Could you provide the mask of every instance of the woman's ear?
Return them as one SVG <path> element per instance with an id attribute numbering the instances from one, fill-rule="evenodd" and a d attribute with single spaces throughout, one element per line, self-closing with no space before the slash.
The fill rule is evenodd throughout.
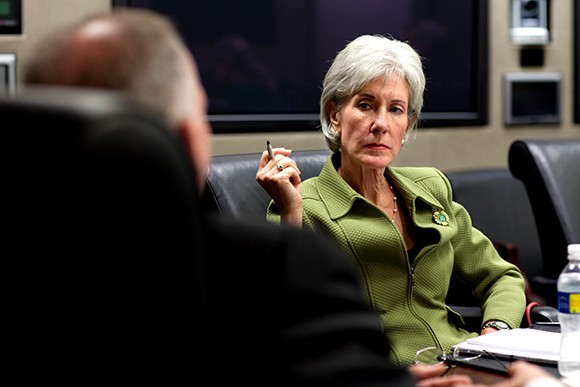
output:
<path id="1" fill-rule="evenodd" d="M 329 117 L 329 119 L 335 130 L 338 132 L 339 118 L 339 112 L 336 104 L 333 100 L 327 104 L 327 113 Z"/>

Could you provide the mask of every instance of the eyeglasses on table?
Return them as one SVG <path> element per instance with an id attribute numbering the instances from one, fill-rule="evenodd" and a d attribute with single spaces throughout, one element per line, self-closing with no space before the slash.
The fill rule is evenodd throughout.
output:
<path id="1" fill-rule="evenodd" d="M 478 351 L 473 351 L 464 349 L 456 348 L 450 353 L 446 353 L 443 349 L 434 346 L 421 349 L 416 352 L 415 359 L 415 364 L 430 365 L 432 366 L 445 363 L 447 359 L 451 356 L 456 360 L 460 361 L 467 362 L 477 359 L 483 356 L 484 354 L 497 361 L 505 370 L 508 367 L 494 355 L 486 350 Z M 445 373 L 447 373 L 452 367 L 450 366 Z"/>

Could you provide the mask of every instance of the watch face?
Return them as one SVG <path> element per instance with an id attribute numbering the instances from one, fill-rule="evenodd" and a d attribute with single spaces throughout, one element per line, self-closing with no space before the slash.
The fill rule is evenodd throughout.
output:
<path id="1" fill-rule="evenodd" d="M 509 327 L 505 322 L 499 321 L 495 321 L 487 323 L 484 326 L 484 328 L 491 327 L 498 329 L 509 329 Z"/>

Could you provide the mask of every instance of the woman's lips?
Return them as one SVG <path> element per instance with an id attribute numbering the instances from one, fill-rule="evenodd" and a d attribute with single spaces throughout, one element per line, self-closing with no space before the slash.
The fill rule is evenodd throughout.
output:
<path id="1" fill-rule="evenodd" d="M 377 150 L 389 149 L 390 147 L 384 144 L 377 143 L 374 143 L 366 145 L 366 148 Z"/>

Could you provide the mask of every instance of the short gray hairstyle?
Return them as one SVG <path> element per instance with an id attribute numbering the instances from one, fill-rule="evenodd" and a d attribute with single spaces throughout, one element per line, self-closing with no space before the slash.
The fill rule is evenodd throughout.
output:
<path id="1" fill-rule="evenodd" d="M 361 35 L 346 45 L 336 56 L 325 76 L 320 101 L 320 118 L 321 128 L 328 146 L 333 153 L 341 150 L 341 137 L 333 128 L 327 108 L 330 102 L 335 102 L 340 111 L 345 102 L 372 80 L 381 76 L 397 75 L 406 81 L 409 89 L 409 108 L 408 112 L 409 124 L 404 138 L 406 142 L 417 127 L 423 104 L 423 95 L 425 87 L 425 77 L 420 56 L 409 44 L 384 35 Z"/>

